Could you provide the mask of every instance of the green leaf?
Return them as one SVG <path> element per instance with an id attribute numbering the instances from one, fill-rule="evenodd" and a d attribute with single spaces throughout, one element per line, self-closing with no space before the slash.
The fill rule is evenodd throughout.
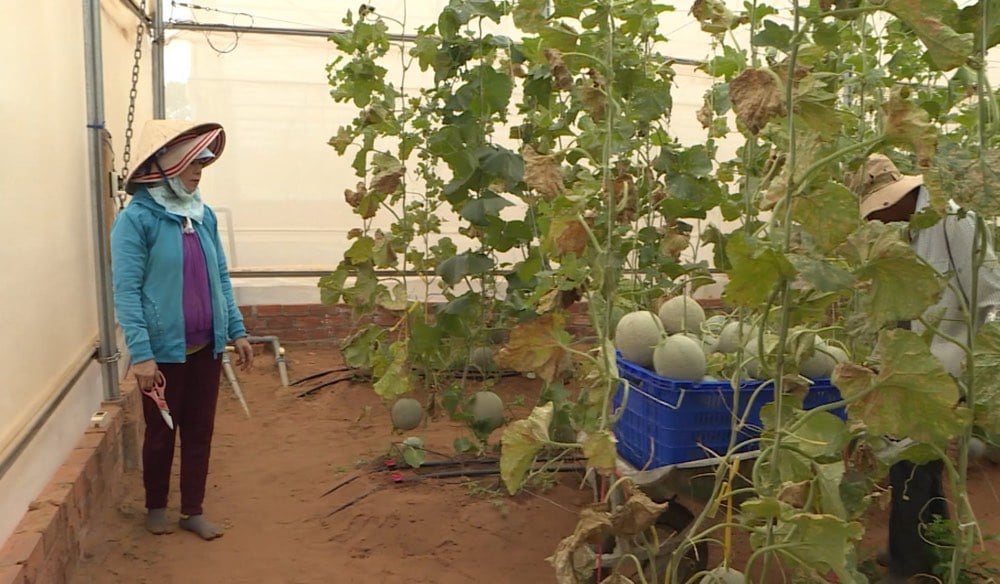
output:
<path id="1" fill-rule="evenodd" d="M 502 197 L 488 192 L 481 197 L 470 200 L 461 210 L 461 216 L 475 225 L 480 226 L 486 226 L 490 224 L 487 218 L 494 217 L 499 217 L 499 214 L 502 209 L 514 205 Z"/>
<path id="2" fill-rule="evenodd" d="M 726 79 L 730 79 L 741 71 L 747 67 L 747 56 L 745 51 L 742 51 L 728 45 L 723 45 L 723 54 L 717 55 L 704 64 L 697 67 L 715 77 L 721 77 Z"/>
<path id="3" fill-rule="evenodd" d="M 515 4 L 512 13 L 515 26 L 522 31 L 526 33 L 533 34 L 540 32 L 545 26 L 547 20 L 546 15 L 546 11 L 548 10 L 549 0 L 518 0 Z"/>
<path id="4" fill-rule="evenodd" d="M 879 222 L 868 222 L 848 238 L 847 242 L 840 248 L 845 258 L 853 265 L 854 275 L 863 291 L 861 298 L 861 309 L 853 325 L 864 331 L 874 332 L 891 323 L 902 320 L 911 320 L 919 318 L 927 308 L 935 304 L 944 288 L 944 284 L 932 267 L 921 261 L 910 246 L 900 239 L 899 231 Z"/>
<path id="5" fill-rule="evenodd" d="M 468 453 L 474 450 L 475 446 L 472 441 L 465 437 L 459 437 L 454 439 L 453 443 L 453 447 L 457 453 Z"/>
<path id="6" fill-rule="evenodd" d="M 897 88 L 892 91 L 889 101 L 885 106 L 886 119 L 885 126 L 886 140 L 888 144 L 900 146 L 914 152 L 917 156 L 918 166 L 925 167 L 931 163 L 937 148 L 938 130 L 932 122 L 928 113 L 908 98 L 911 92 L 907 89 Z"/>
<path id="7" fill-rule="evenodd" d="M 364 236 L 355 241 L 343 256 L 353 264 L 357 265 L 373 261 L 374 257 L 374 250 L 376 242 L 372 237 Z"/>
<path id="8" fill-rule="evenodd" d="M 500 465 L 501 477 L 510 494 L 514 494 L 520 490 L 537 454 L 548 441 L 548 429 L 551 423 L 554 407 L 551 401 L 543 405 L 535 407 L 532 412 L 526 419 L 518 420 L 508 425 L 501 438 L 501 450 Z"/>
<path id="9" fill-rule="evenodd" d="M 325 304 L 335 304 L 339 302 L 343 295 L 346 281 L 349 275 L 349 270 L 346 265 L 341 265 L 332 273 L 320 278 L 317 284 L 321 291 L 321 301 Z"/>
<path id="10" fill-rule="evenodd" d="M 754 36 L 754 42 L 760 46 L 768 46 L 773 47 L 783 52 L 788 52 L 791 40 L 794 35 L 792 29 L 785 25 L 776 23 L 772 20 L 763 20 L 763 29 Z"/>
<path id="11" fill-rule="evenodd" d="M 600 430 L 589 434 L 582 446 L 583 453 L 587 460 L 589 466 L 603 472 L 612 472 L 616 469 L 617 454 L 615 437 L 609 430 Z"/>
<path id="12" fill-rule="evenodd" d="M 833 515 L 843 520 L 851 519 L 841 496 L 841 486 L 845 473 L 845 463 L 841 461 L 831 463 L 815 465 L 817 471 L 815 483 L 819 488 L 819 508 L 823 513 Z"/>
<path id="13" fill-rule="evenodd" d="M 835 370 L 833 381 L 848 401 L 849 418 L 865 423 L 870 434 L 912 438 L 917 441 L 945 448 L 948 441 L 964 429 L 970 421 L 971 415 L 967 409 L 958 405 L 959 391 L 954 379 L 949 375 L 921 337 L 913 332 L 900 329 L 895 329 L 879 334 L 877 349 L 880 364 L 879 373 L 852 363 L 839 363 Z"/>
<path id="14" fill-rule="evenodd" d="M 792 205 L 792 218 L 804 228 L 812 237 L 820 253 L 830 252 L 844 241 L 861 223 L 858 207 L 857 197 L 846 187 L 828 180 L 810 191 L 795 198 Z"/>
<path id="15" fill-rule="evenodd" d="M 426 459 L 426 455 L 423 448 L 419 448 L 408 445 L 403 445 L 401 449 L 404 460 L 411 468 L 418 468 L 423 465 Z"/>
<path id="16" fill-rule="evenodd" d="M 983 325 L 978 331 L 975 342 L 974 359 L 974 375 L 975 391 L 973 395 L 975 424 L 992 433 L 1000 433 L 1000 321 L 992 321 Z"/>
<path id="17" fill-rule="evenodd" d="M 979 0 L 975 4 L 966 7 L 961 10 L 955 26 L 957 32 L 964 33 L 972 33 L 975 37 L 975 47 L 980 47 L 980 40 L 983 29 L 982 13 L 985 8 L 987 12 L 988 22 L 986 23 L 987 43 L 987 49 L 991 48 L 1000 43 L 1000 0 Z"/>
<path id="18" fill-rule="evenodd" d="M 786 259 L 794 266 L 800 277 L 804 280 L 814 289 L 820 292 L 835 292 L 847 290 L 853 287 L 856 281 L 854 277 L 849 271 L 823 260 L 796 254 L 786 254 Z"/>
<path id="19" fill-rule="evenodd" d="M 389 347 L 389 362 L 376 362 L 373 373 L 377 380 L 373 386 L 375 393 L 385 399 L 394 399 L 411 392 L 408 343 L 407 339 L 399 339 Z"/>
<path id="20" fill-rule="evenodd" d="M 509 185 L 516 184 L 524 178 L 525 166 L 521 156 L 501 146 L 493 146 L 480 159 L 480 167 L 482 171 L 492 176 L 503 179 Z"/>
<path id="21" fill-rule="evenodd" d="M 341 343 L 340 348 L 345 364 L 353 368 L 359 369 L 370 368 L 374 362 L 374 358 L 382 341 L 387 337 L 385 327 L 374 324 L 370 324 L 356 332 Z"/>
<path id="22" fill-rule="evenodd" d="M 960 34 L 944 23 L 958 21 L 958 9 L 954 0 L 887 0 L 882 9 L 891 13 L 910 27 L 917 35 L 926 47 L 931 61 L 940 71 L 951 70 L 964 64 L 974 51 L 974 38 L 972 33 Z"/>
<path id="23" fill-rule="evenodd" d="M 454 285 L 461 281 L 468 276 L 484 274 L 494 267 L 494 260 L 485 254 L 472 252 L 466 252 L 444 260 L 438 267 L 436 272 L 447 285 Z"/>
<path id="24" fill-rule="evenodd" d="M 726 248 L 727 256 L 732 267 L 728 272 L 729 279 L 724 292 L 725 299 L 735 304 L 754 308 L 764 303 L 770 295 L 776 284 L 782 280 L 794 277 L 795 269 L 780 252 L 763 241 L 741 232 L 730 235 Z"/>
<path id="25" fill-rule="evenodd" d="M 786 519 L 789 525 L 796 527 L 784 538 L 784 543 L 793 543 L 792 547 L 784 548 L 784 551 L 811 566 L 825 568 L 834 572 L 842 584 L 853 583 L 857 584 L 868 581 L 856 571 L 855 547 L 864 535 L 864 526 L 856 521 L 846 522 L 833 515 L 798 513 Z"/>

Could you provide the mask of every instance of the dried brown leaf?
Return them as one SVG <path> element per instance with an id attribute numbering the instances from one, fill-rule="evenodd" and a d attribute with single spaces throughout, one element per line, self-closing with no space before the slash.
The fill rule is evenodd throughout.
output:
<path id="1" fill-rule="evenodd" d="M 554 554 L 546 560 L 555 568 L 557 584 L 579 584 L 581 576 L 589 576 L 593 570 L 595 555 L 588 545 L 588 541 L 601 539 L 611 531 L 612 525 L 610 514 L 605 511 L 601 511 L 591 508 L 583 508 L 580 513 L 580 518 L 573 534 L 563 539 L 558 545 Z"/>
<path id="2" fill-rule="evenodd" d="M 508 342 L 498 353 L 495 360 L 499 367 L 508 368 L 524 373 L 533 372 L 545 381 L 551 383 L 561 376 L 567 361 L 567 350 L 557 337 L 564 332 L 566 316 L 561 313 L 548 313 L 531 321 L 519 324 L 513 328 Z"/>
<path id="3" fill-rule="evenodd" d="M 773 71 L 766 69 L 756 69 L 750 68 L 745 70 L 737 77 L 730 82 L 730 96 L 734 110 L 739 121 L 744 124 L 751 133 L 755 135 L 774 117 L 785 115 L 786 109 L 781 80 Z"/>
<path id="4" fill-rule="evenodd" d="M 572 76 L 563 59 L 562 54 L 558 49 L 550 48 L 546 48 L 543 52 L 548 62 L 553 81 L 553 87 L 558 90 L 566 91 L 572 88 L 573 82 Z"/>
<path id="5" fill-rule="evenodd" d="M 525 165 L 524 180 L 527 185 L 538 192 L 547 200 L 551 200 L 564 192 L 563 178 L 558 161 L 552 155 L 542 155 L 530 146 L 526 146 L 521 150 Z"/>
<path id="6" fill-rule="evenodd" d="M 624 504 L 616 508 L 612 514 L 611 520 L 615 533 L 627 536 L 639 535 L 654 525 L 656 520 L 664 510 L 669 507 L 669 503 L 657 503 L 653 501 L 640 490 L 636 488 Z"/>
<path id="7" fill-rule="evenodd" d="M 929 113 L 918 106 L 909 99 L 909 88 L 897 88 L 892 91 L 889 101 L 885 106 L 886 124 L 886 136 L 889 143 L 902 147 L 908 148 L 917 155 L 917 165 L 921 167 L 927 167 L 934 156 L 937 146 L 938 133 L 936 127 L 932 124 Z"/>

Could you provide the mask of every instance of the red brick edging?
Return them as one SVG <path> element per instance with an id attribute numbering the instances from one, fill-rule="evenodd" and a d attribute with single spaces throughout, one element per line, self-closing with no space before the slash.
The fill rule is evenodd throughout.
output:
<path id="1" fill-rule="evenodd" d="M 63 584 L 69 580 L 81 557 L 81 544 L 88 529 L 90 520 L 110 505 L 117 504 L 123 493 L 125 469 L 138 464 L 138 421 L 140 403 L 136 391 L 124 391 L 120 402 L 104 404 L 101 410 L 107 413 L 103 426 L 89 428 L 43 490 L 33 502 L 19 524 L 0 550 L 0 584 Z"/>

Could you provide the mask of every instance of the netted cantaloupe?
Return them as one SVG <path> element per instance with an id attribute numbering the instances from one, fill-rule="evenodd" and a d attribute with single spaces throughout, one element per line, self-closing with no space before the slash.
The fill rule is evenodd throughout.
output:
<path id="1" fill-rule="evenodd" d="M 670 298 L 660 306 L 658 313 L 660 319 L 666 332 L 670 334 L 686 331 L 700 334 L 702 324 L 706 319 L 704 310 L 697 301 L 685 295 Z"/>
<path id="2" fill-rule="evenodd" d="M 655 348 L 653 357 L 655 373 L 665 378 L 699 382 L 705 377 L 707 369 L 705 355 L 701 343 L 684 334 L 677 334 L 667 338 Z"/>
<path id="3" fill-rule="evenodd" d="M 504 406 L 500 397 L 492 391 L 479 391 L 474 396 L 472 406 L 472 413 L 474 421 L 487 429 L 492 430 L 503 424 L 504 420 Z"/>
<path id="4" fill-rule="evenodd" d="M 661 341 L 664 334 L 662 324 L 658 317 L 650 311 L 636 311 L 625 314 L 619 321 L 615 330 L 614 343 L 616 348 L 625 360 L 644 367 L 652 367 L 654 347 Z"/>
<path id="5" fill-rule="evenodd" d="M 394 403 L 390 412 L 392 422 L 395 429 L 404 430 L 411 430 L 416 428 L 420 423 L 423 417 L 423 407 L 421 403 L 415 399 L 411 398 L 401 398 Z"/>

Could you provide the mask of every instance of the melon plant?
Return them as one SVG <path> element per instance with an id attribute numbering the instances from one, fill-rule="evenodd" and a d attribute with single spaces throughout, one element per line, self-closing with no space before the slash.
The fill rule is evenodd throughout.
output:
<path id="1" fill-rule="evenodd" d="M 660 319 L 666 332 L 672 334 L 685 331 L 694 332 L 700 332 L 702 324 L 706 317 L 704 310 L 697 301 L 685 295 L 670 298 L 660 306 L 658 313 Z"/>
<path id="2" fill-rule="evenodd" d="M 667 338 L 655 348 L 653 358 L 655 371 L 658 375 L 670 379 L 699 382 L 703 380 L 707 371 L 705 354 L 701 343 L 684 334 L 676 334 Z"/>
<path id="3" fill-rule="evenodd" d="M 614 343 L 616 348 L 625 360 L 647 368 L 653 365 L 653 355 L 654 349 L 660 342 L 664 334 L 662 323 L 656 315 L 649 311 L 634 311 L 624 315 L 619 321 L 615 330 Z"/>
<path id="4" fill-rule="evenodd" d="M 412 398 L 401 398 L 394 403 L 391 409 L 390 414 L 394 429 L 407 431 L 414 429 L 421 423 L 423 416 L 423 407 L 420 402 Z"/>

